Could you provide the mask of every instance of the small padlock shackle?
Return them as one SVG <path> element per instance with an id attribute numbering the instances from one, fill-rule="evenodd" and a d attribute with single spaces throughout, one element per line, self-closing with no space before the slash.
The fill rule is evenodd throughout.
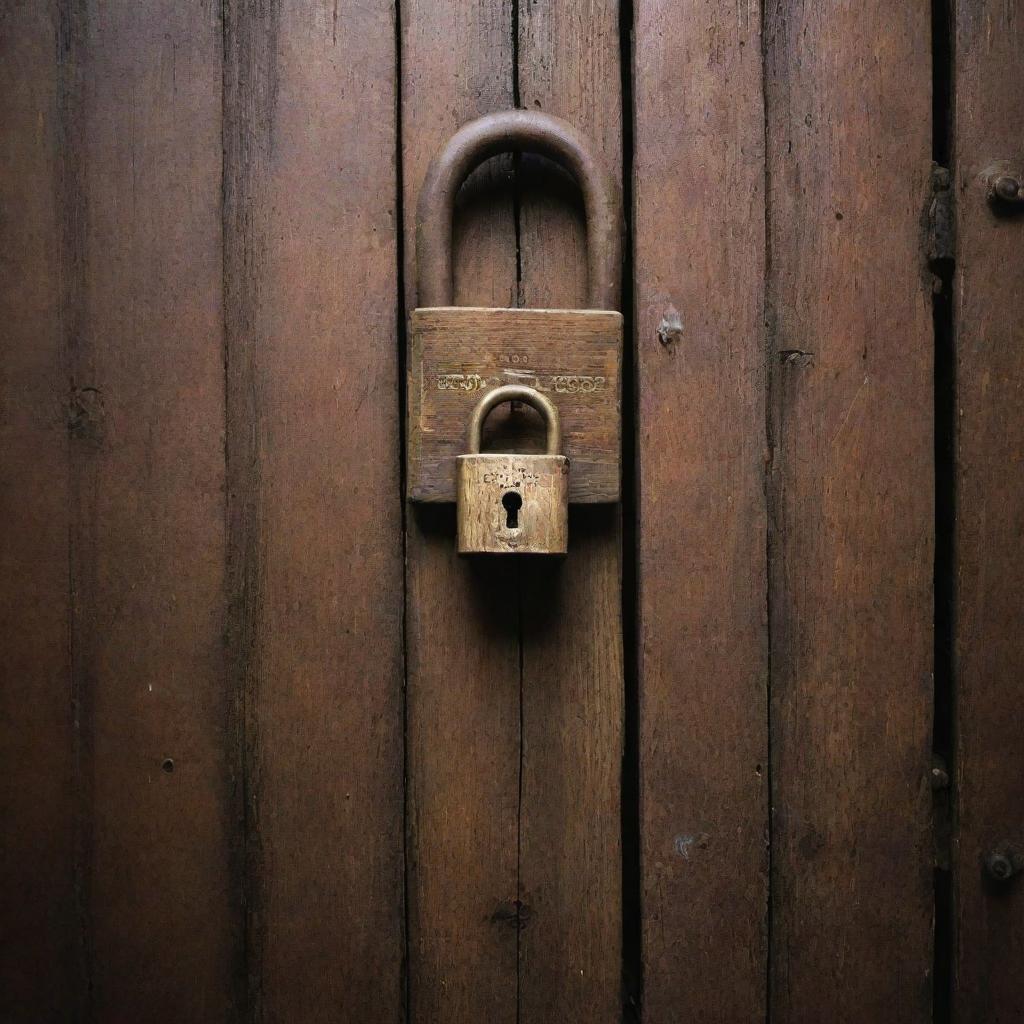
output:
<path id="1" fill-rule="evenodd" d="M 418 199 L 416 245 L 418 304 L 423 307 L 451 306 L 453 299 L 452 257 L 451 249 L 453 212 L 457 191 L 472 170 L 487 158 L 506 151 L 531 151 L 554 160 L 575 177 L 582 191 L 586 213 L 588 240 L 589 308 L 613 310 L 619 307 L 623 237 L 621 200 L 617 184 L 594 157 L 585 138 L 564 120 L 538 112 L 513 110 L 486 115 L 464 125 L 431 161 Z"/>
<path id="2" fill-rule="evenodd" d="M 561 455 L 561 435 L 560 418 L 557 408 L 548 398 L 532 387 L 521 385 L 504 385 L 486 393 L 473 410 L 469 428 L 468 454 L 480 454 L 482 429 L 487 417 L 495 407 L 506 402 L 519 401 L 530 405 L 540 413 L 546 424 L 546 455 Z"/>

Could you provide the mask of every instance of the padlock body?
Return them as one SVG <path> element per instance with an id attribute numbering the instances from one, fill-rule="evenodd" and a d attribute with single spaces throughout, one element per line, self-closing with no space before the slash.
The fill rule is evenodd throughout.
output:
<path id="1" fill-rule="evenodd" d="M 408 373 L 408 495 L 413 501 L 448 502 L 456 500 L 456 458 L 466 451 L 466 428 L 474 407 L 486 393 L 505 384 L 523 384 L 540 392 L 557 407 L 561 421 L 562 451 L 572 462 L 569 500 L 573 503 L 617 502 L 620 489 L 622 318 L 619 312 L 592 310 L 495 309 L 464 307 L 417 308 L 411 315 Z M 544 432 L 533 409 L 503 407 L 488 418 L 483 447 L 490 452 L 542 452 Z"/>
<path id="2" fill-rule="evenodd" d="M 487 453 L 460 456 L 456 459 L 458 552 L 464 554 L 566 554 L 568 541 L 569 459 L 562 455 L 534 455 Z"/>

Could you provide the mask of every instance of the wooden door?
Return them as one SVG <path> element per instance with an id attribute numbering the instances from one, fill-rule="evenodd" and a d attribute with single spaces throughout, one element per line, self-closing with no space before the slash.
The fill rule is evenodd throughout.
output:
<path id="1" fill-rule="evenodd" d="M 929 0 L 798 3 L 354 0 L 4 0 L 0 5 L 0 325 L 0 765 L 0 1020 L 14 1022 L 676 1022 L 991 1024 L 1024 1020 L 1024 824 L 1021 608 L 1024 410 L 1023 218 L 1013 182 L 1024 192 L 1024 5 L 1016 0 Z M 406 316 L 415 305 L 414 208 L 429 158 L 460 125 L 481 114 L 518 107 L 562 116 L 587 135 L 626 197 L 624 491 L 620 506 L 573 507 L 565 561 L 472 561 L 455 556 L 453 509 L 403 501 Z M 549 163 L 529 154 L 492 158 L 462 188 L 455 219 L 455 300 L 488 306 L 577 306 L 586 294 L 586 238 L 577 186 Z"/>

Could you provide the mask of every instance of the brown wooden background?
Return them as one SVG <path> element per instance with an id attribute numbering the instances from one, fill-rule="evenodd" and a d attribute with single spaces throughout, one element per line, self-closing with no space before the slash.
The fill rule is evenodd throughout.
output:
<path id="1" fill-rule="evenodd" d="M 0 1021 L 6 1022 L 600 1022 L 1024 1022 L 1024 883 L 988 881 L 981 860 L 993 847 L 1024 844 L 1022 573 L 1024 569 L 1024 222 L 988 206 L 981 174 L 995 160 L 1024 164 L 1024 5 L 1017 0 L 696 0 L 511 0 L 1 0 L 0 5 L 0 457 L 0 816 Z M 427 161 L 450 132 L 475 115 L 516 106 L 562 115 L 584 130 L 621 178 L 628 205 L 626 495 L 622 508 L 574 508 L 565 563 L 478 565 L 455 558 L 452 510 L 402 504 L 404 319 L 414 304 L 413 209 Z M 457 223 L 457 299 L 484 305 L 576 305 L 585 293 L 584 232 L 574 187 L 536 158 L 491 160 L 464 188 Z M 933 161 L 952 170 L 952 192 L 934 192 Z M 933 229 L 951 196 L 955 233 Z"/>

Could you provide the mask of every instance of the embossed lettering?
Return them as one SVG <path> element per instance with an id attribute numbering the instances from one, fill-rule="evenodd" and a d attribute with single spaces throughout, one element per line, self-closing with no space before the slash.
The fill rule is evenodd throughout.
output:
<path id="1" fill-rule="evenodd" d="M 527 384 L 542 392 L 553 392 L 559 394 L 580 395 L 597 394 L 607 390 L 607 379 L 604 375 L 558 374 L 542 376 L 529 371 L 506 370 L 503 375 L 507 378 L 512 377 L 518 382 Z M 460 391 L 470 393 L 485 389 L 491 381 L 477 373 L 464 374 L 460 373 L 441 373 L 436 375 L 436 386 L 438 391 Z"/>
<path id="2" fill-rule="evenodd" d="M 472 392 L 479 390 L 486 385 L 487 381 L 478 374 L 438 374 L 437 379 L 437 389 L 442 391 L 451 390 L 457 390 Z"/>

